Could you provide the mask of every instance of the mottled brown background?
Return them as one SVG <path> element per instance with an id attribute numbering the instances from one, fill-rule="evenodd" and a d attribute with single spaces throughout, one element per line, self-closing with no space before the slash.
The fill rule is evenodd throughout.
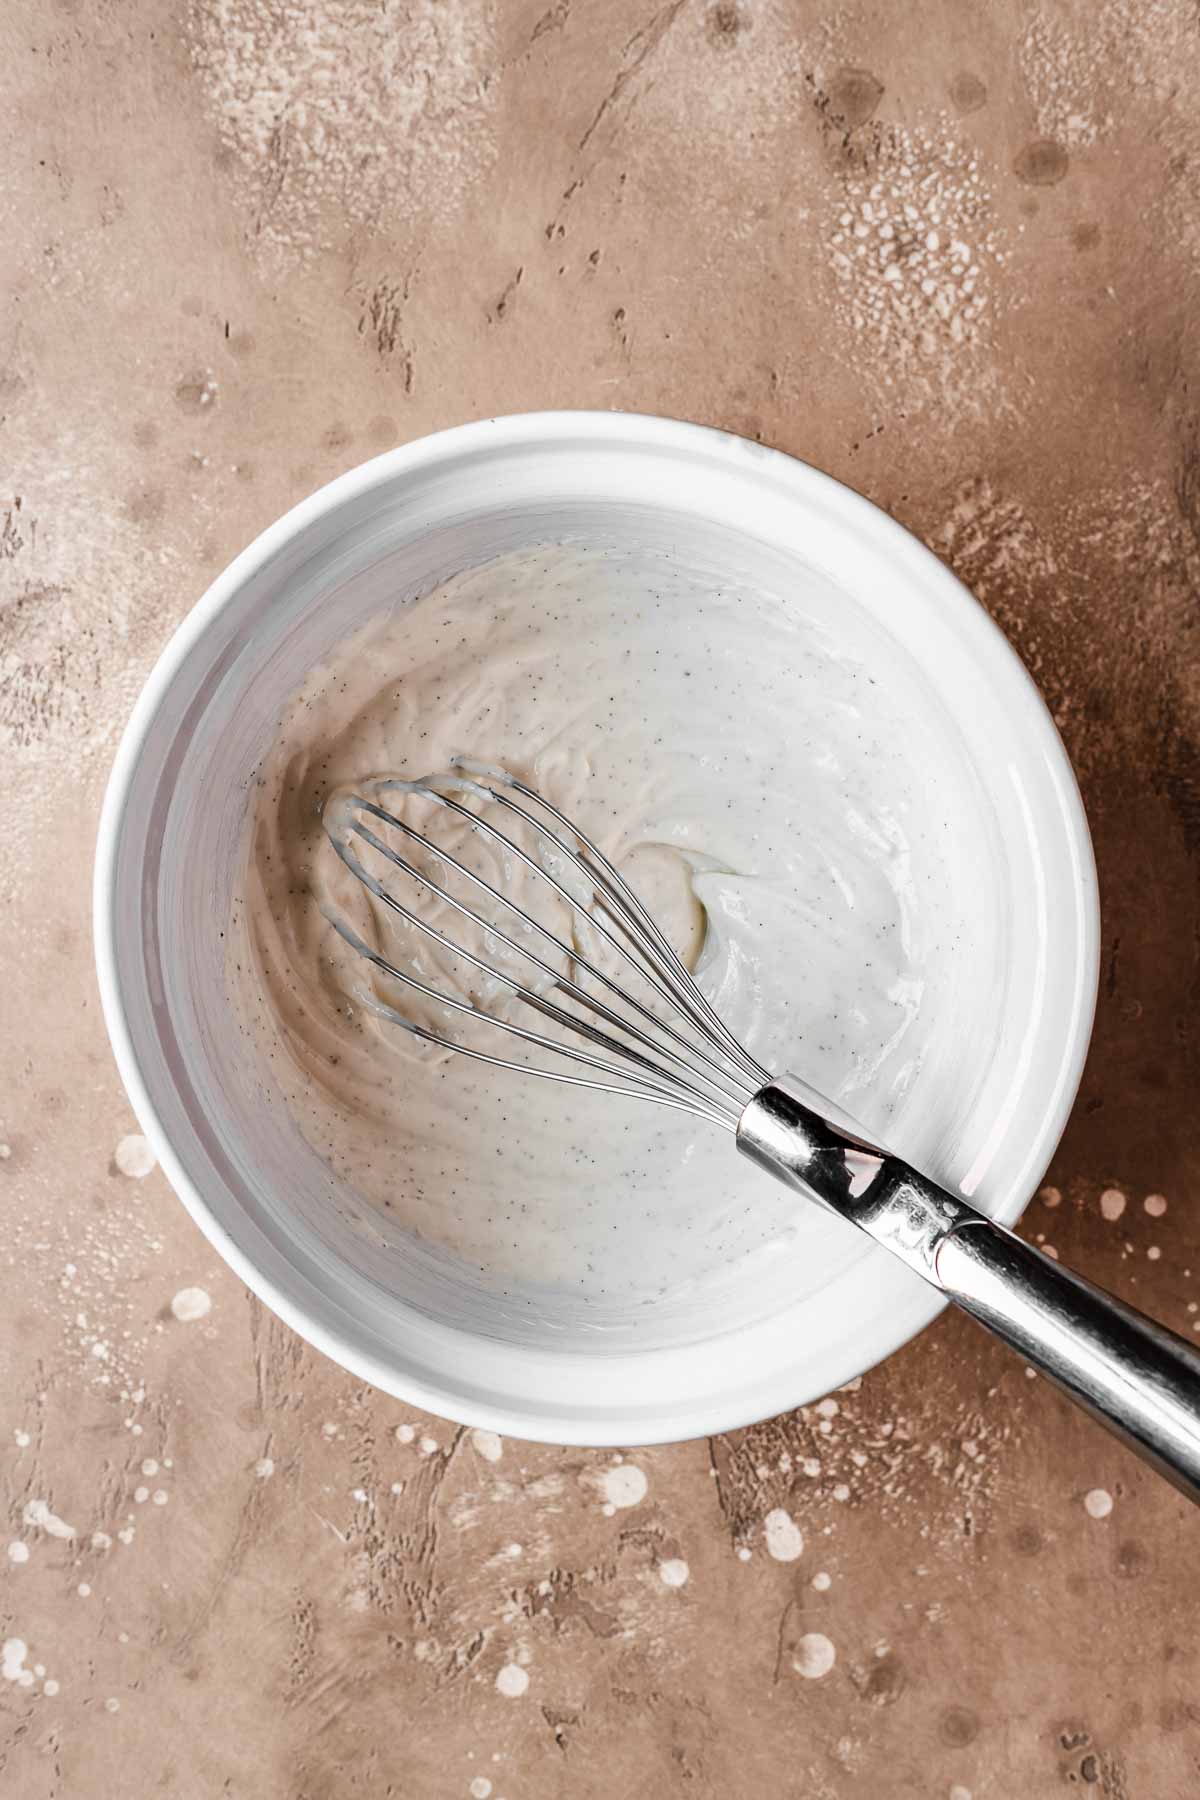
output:
<path id="1" fill-rule="evenodd" d="M 231 555 L 299 496 L 382 447 L 478 415 L 538 407 L 627 407 L 717 423 L 798 453 L 862 489 L 945 555 L 1015 640 L 1053 709 L 1083 781 L 1105 900 L 1097 1035 L 1073 1121 L 1025 1228 L 1184 1331 L 1200 1288 L 1196 1097 L 1200 823 L 1200 457 L 1196 290 L 1200 258 L 1200 23 L 1191 0 L 830 5 L 766 0 L 43 0 L 9 0 L 0 15 L 0 746 L 0 1125 L 4 1220 L 0 1472 L 12 1558 L 0 1557 L 0 1637 L 22 1639 L 31 1682 L 0 1680 L 0 1790 L 11 1796 L 459 1797 L 777 1796 L 1023 1800 L 1077 1789 L 1126 1800 L 1170 1800 L 1200 1791 L 1197 1520 L 1184 1503 L 964 1322 L 946 1317 L 822 1418 L 811 1409 L 711 1442 L 630 1454 L 649 1484 L 641 1504 L 604 1515 L 595 1484 L 609 1457 L 508 1443 L 491 1462 L 469 1436 L 371 1392 L 304 1347 L 240 1289 L 154 1173 L 122 1175 L 113 1150 L 134 1129 L 98 1018 L 87 918 L 96 809 L 121 723 L 169 631 Z M 806 1548 L 786 1564 L 767 1553 L 763 1518 L 790 1511 Z M 822 1632 L 837 1652 L 827 1675 L 800 1674 L 800 1639 Z M 210 1292 L 210 1315 L 180 1324 L 168 1304 L 184 1284 Z M 530 1677 L 519 1698 L 494 1685 L 512 1661 Z M 663 1560 L 688 1562 L 685 1586 L 664 1584 Z M 1101 1487 L 1114 1507 L 1095 1519 L 1082 1501 Z"/>

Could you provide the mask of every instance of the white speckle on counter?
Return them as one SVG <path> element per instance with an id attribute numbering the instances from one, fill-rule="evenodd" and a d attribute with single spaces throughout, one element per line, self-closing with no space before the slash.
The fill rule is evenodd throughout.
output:
<path id="1" fill-rule="evenodd" d="M 91 1596 L 92 1590 L 90 1584 L 86 1582 L 80 1582 L 77 1587 L 77 1592 L 80 1598 L 87 1598 Z"/>
<path id="2" fill-rule="evenodd" d="M 830 1639 L 824 1633 L 814 1632 L 805 1634 L 799 1641 L 793 1661 L 793 1669 L 806 1679 L 820 1679 L 829 1673 L 836 1660 L 836 1650 Z"/>
<path id="3" fill-rule="evenodd" d="M 402 1423 L 395 1428 L 395 1436 L 398 1442 L 407 1445 L 414 1442 L 416 1435 L 415 1429 L 410 1423 Z"/>
<path id="4" fill-rule="evenodd" d="M 275 1465 L 272 1458 L 264 1456 L 257 1461 L 254 1468 L 254 1473 L 259 1479 L 264 1480 L 271 1478 L 275 1471 Z"/>
<path id="5" fill-rule="evenodd" d="M 803 1552 L 804 1542 L 802 1533 L 788 1512 L 780 1507 L 768 1512 L 764 1521 L 767 1550 L 771 1557 L 780 1562 L 790 1562 L 798 1559 Z"/>
<path id="6" fill-rule="evenodd" d="M 472 1800 L 488 1800 L 494 1790 L 491 1782 L 486 1776 L 475 1776 L 468 1785 L 468 1792 Z"/>
<path id="7" fill-rule="evenodd" d="M 690 1572 L 688 1563 L 680 1557 L 664 1560 L 659 1566 L 659 1575 L 665 1585 L 672 1588 L 682 1588 L 688 1581 Z"/>
<path id="8" fill-rule="evenodd" d="M 487 1461 L 496 1462 L 501 1459 L 503 1452 L 503 1443 L 501 1437 L 491 1430 L 476 1429 L 471 1432 L 471 1441 L 476 1452 Z"/>
<path id="9" fill-rule="evenodd" d="M 14 1430 L 14 1442 L 18 1448 L 26 1448 L 30 1446 L 31 1442 L 31 1437 L 28 1432 L 19 1428 Z"/>
<path id="10" fill-rule="evenodd" d="M 53 1513 L 44 1499 L 34 1498 L 25 1503 L 22 1516 L 25 1524 L 39 1528 L 56 1538 L 67 1540 L 73 1539 L 77 1536 L 75 1527 L 67 1523 Z"/>
<path id="11" fill-rule="evenodd" d="M 153 1504 L 160 1506 L 165 1506 L 168 1502 L 169 1496 L 167 1491 L 163 1489 L 158 1489 L 153 1493 L 152 1500 Z"/>
<path id="12" fill-rule="evenodd" d="M 1099 1521 L 1109 1516 L 1113 1510 L 1113 1500 L 1111 1494 L 1103 1488 L 1094 1488 L 1085 1495 L 1083 1504 L 1090 1517 Z"/>
<path id="13" fill-rule="evenodd" d="M 498 1692 L 507 1697 L 514 1698 L 524 1695 L 529 1686 L 530 1678 L 527 1671 L 515 1662 L 508 1662 L 498 1672 L 495 1679 L 495 1686 Z"/>
<path id="14" fill-rule="evenodd" d="M 430 1456 L 438 1452 L 439 1448 L 438 1441 L 430 1436 L 423 1436 L 420 1441 L 419 1448 L 422 1454 L 426 1456 Z"/>
<path id="15" fill-rule="evenodd" d="M 149 1477 L 158 1474 L 160 1465 L 156 1458 L 147 1458 L 142 1461 L 141 1470 L 142 1474 Z"/>
<path id="16" fill-rule="evenodd" d="M 648 1486 L 647 1479 L 641 1468 L 633 1464 L 620 1464 L 604 1471 L 600 1478 L 600 1486 L 604 1499 L 604 1508 L 606 1512 L 629 1508 L 637 1505 L 645 1498 Z"/>
<path id="17" fill-rule="evenodd" d="M 826 1571 L 820 1571 L 813 1576 L 811 1585 L 816 1590 L 822 1592 L 827 1591 L 831 1586 L 831 1577 Z"/>
<path id="18" fill-rule="evenodd" d="M 115 1697 L 109 1697 L 105 1702 L 105 1710 L 111 1714 L 117 1713 L 120 1709 L 120 1701 Z"/>
<path id="19" fill-rule="evenodd" d="M 973 1800 L 972 1791 L 961 1784 L 955 1784 L 949 1789 L 948 1800 Z"/>
<path id="20" fill-rule="evenodd" d="M 30 1551 L 28 1545 L 19 1540 L 14 1540 L 7 1546 L 7 1553 L 9 1561 L 14 1564 L 23 1564 L 28 1562 L 30 1558 Z"/>
<path id="21" fill-rule="evenodd" d="M 1126 1208 L 1126 1195 L 1118 1188 L 1108 1188 L 1101 1193 L 1099 1203 L 1102 1216 L 1111 1223 L 1120 1219 Z"/>
<path id="22" fill-rule="evenodd" d="M 112 1547 L 112 1539 L 110 1535 L 103 1531 L 98 1530 L 92 1533 L 91 1545 L 95 1550 L 106 1551 Z"/>
<path id="23" fill-rule="evenodd" d="M 1157 1245 L 1152 1245 L 1148 1247 L 1146 1254 L 1149 1260 L 1156 1261 L 1160 1259 L 1162 1254 L 1161 1247 Z"/>
<path id="24" fill-rule="evenodd" d="M 22 1639 L 14 1637 L 4 1641 L 0 1655 L 0 1676 L 5 1680 L 25 1686 L 31 1686 L 35 1678 L 32 1669 L 26 1670 L 24 1664 L 28 1651 L 28 1644 Z"/>
<path id="25" fill-rule="evenodd" d="M 749 1562 L 752 1557 L 752 1551 L 747 1545 L 739 1545 L 736 1551 L 737 1559 L 743 1562 Z"/>
<path id="26" fill-rule="evenodd" d="M 42 1692 L 47 1696 L 52 1697 L 57 1696 L 60 1691 L 60 1683 L 55 1679 L 49 1678 L 44 1681 Z"/>
<path id="27" fill-rule="evenodd" d="M 1162 1216 L 1166 1213 L 1168 1206 L 1167 1199 L 1159 1193 L 1147 1194 L 1143 1202 L 1144 1210 L 1149 1216 L 1157 1218 Z"/>
<path id="28" fill-rule="evenodd" d="M 134 1491 L 133 1497 L 136 1504 L 144 1504 L 149 1497 L 150 1490 L 145 1485 L 139 1485 Z"/>
<path id="29" fill-rule="evenodd" d="M 180 1289 L 174 1296 L 169 1307 L 176 1320 L 186 1323 L 198 1321 L 207 1316 L 211 1309 L 212 1301 L 207 1291 L 200 1287 L 193 1286 Z"/>
<path id="30" fill-rule="evenodd" d="M 114 1161 L 118 1170 L 125 1176 L 141 1180 L 155 1168 L 157 1159 L 147 1139 L 139 1134 L 130 1134 L 121 1139 L 114 1152 Z"/>

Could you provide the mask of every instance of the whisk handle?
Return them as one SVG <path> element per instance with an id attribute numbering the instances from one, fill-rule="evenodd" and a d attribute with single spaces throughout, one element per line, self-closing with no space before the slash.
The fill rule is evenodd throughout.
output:
<path id="1" fill-rule="evenodd" d="M 813 1196 L 864 1231 L 1015 1350 L 1193 1500 L 1200 1502 L 1200 1349 L 1065 1267 L 894 1156 L 834 1125 L 809 1105 L 810 1092 L 800 1081 L 784 1076 L 764 1087 L 747 1106 L 738 1129 L 738 1148 L 778 1178 Z"/>

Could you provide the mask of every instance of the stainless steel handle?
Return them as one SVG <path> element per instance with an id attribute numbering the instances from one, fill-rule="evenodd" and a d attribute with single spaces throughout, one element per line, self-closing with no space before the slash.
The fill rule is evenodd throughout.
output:
<path id="1" fill-rule="evenodd" d="M 870 1235 L 1013 1348 L 1195 1501 L 1200 1501 L 1200 1349 L 1051 1259 L 888 1152 L 829 1120 L 812 1103 L 816 1098 L 799 1078 L 784 1075 L 763 1088 L 748 1104 L 737 1130 L 738 1148 L 778 1178 L 814 1197 Z"/>

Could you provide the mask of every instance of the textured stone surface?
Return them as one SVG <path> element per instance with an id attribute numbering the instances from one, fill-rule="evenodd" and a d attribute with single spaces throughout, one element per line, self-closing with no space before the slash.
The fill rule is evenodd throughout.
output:
<path id="1" fill-rule="evenodd" d="M 619 406 L 713 421 L 801 454 L 860 488 L 920 534 L 972 585 L 1028 661 L 1075 758 L 1095 834 L 1106 916 L 1098 1031 L 1075 1115 L 1025 1229 L 1184 1331 L 1199 1293 L 1196 1007 L 1200 901 L 1200 466 L 1195 295 L 1200 263 L 1200 25 L 1186 0 L 846 6 L 762 0 L 317 0 L 11 1 L 0 18 L 0 759 L 0 1037 L 4 1303 L 1 1316 L 0 1789 L 24 1800 L 117 1795 L 605 1797 L 680 1794 L 1000 1800 L 1088 1790 L 1122 1800 L 1172 1800 L 1200 1789 L 1196 1520 L 1183 1502 L 963 1322 L 947 1318 L 837 1401 L 713 1441 L 631 1453 L 645 1497 L 604 1514 L 606 1455 L 483 1441 L 380 1397 L 307 1350 L 226 1273 L 145 1158 L 104 1041 L 91 969 L 87 891 L 97 806 L 119 728 L 164 639 L 219 566 L 294 499 L 380 447 L 465 418 L 537 406 Z"/>

